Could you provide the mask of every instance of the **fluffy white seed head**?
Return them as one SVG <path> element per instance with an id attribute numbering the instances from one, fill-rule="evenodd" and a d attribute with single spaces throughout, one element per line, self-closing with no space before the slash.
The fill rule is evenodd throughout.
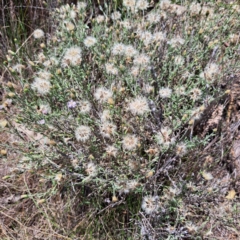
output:
<path id="1" fill-rule="evenodd" d="M 140 38 L 143 42 L 145 46 L 149 46 L 153 41 L 153 34 L 152 36 L 151 32 L 147 31 L 140 31 L 138 35 L 139 35 Z"/>
<path id="2" fill-rule="evenodd" d="M 103 122 L 111 120 L 112 117 L 109 110 L 104 110 L 101 115 L 101 121 Z"/>
<path id="3" fill-rule="evenodd" d="M 135 189 L 137 189 L 135 188 L 139 186 L 139 182 L 136 180 L 130 180 L 128 181 L 127 181 L 126 185 L 129 190 L 132 191 Z"/>
<path id="4" fill-rule="evenodd" d="M 192 16 L 195 16 L 200 14 L 201 8 L 201 4 L 196 2 L 194 2 L 190 5 L 189 10 Z"/>
<path id="5" fill-rule="evenodd" d="M 126 57 L 132 57 L 138 54 L 138 51 L 131 45 L 126 45 L 124 51 L 126 52 L 124 52 Z"/>
<path id="6" fill-rule="evenodd" d="M 142 66 L 147 66 L 149 64 L 150 60 L 149 56 L 148 56 L 145 54 L 140 54 L 136 56 L 135 55 L 134 62 L 133 60 L 134 65 L 140 66 L 144 67 Z"/>
<path id="7" fill-rule="evenodd" d="M 69 31 L 73 31 L 75 29 L 75 25 L 71 22 L 68 21 L 64 23 L 66 24 L 64 25 L 67 30 Z"/>
<path id="8" fill-rule="evenodd" d="M 172 6 L 170 5 L 172 5 L 170 0 L 161 0 L 160 4 L 160 8 L 163 10 L 167 11 L 167 10 L 171 9 Z"/>
<path id="9" fill-rule="evenodd" d="M 204 73 L 204 77 L 207 78 L 205 79 L 209 81 L 214 80 L 214 79 L 218 74 L 220 70 L 218 65 L 214 63 L 209 63 L 205 68 Z"/>
<path id="10" fill-rule="evenodd" d="M 50 79 L 52 76 L 52 74 L 48 72 L 43 70 L 44 71 L 39 71 L 37 74 L 39 77 L 40 78 L 47 80 L 51 80 Z"/>
<path id="11" fill-rule="evenodd" d="M 174 143 L 175 139 L 170 137 L 172 132 L 170 128 L 168 127 L 164 127 L 160 129 L 162 130 L 158 132 L 157 135 L 155 135 L 156 140 L 158 144 L 165 146 L 163 147 L 167 147 L 171 144 Z"/>
<path id="12" fill-rule="evenodd" d="M 89 101 L 85 100 L 81 101 L 79 103 L 80 112 L 86 114 L 84 113 L 89 113 L 91 109 L 91 103 Z"/>
<path id="13" fill-rule="evenodd" d="M 124 6 L 129 9 L 133 12 L 135 11 L 136 5 L 136 0 L 123 0 L 123 6 Z"/>
<path id="14" fill-rule="evenodd" d="M 92 177 L 96 176 L 98 171 L 97 167 L 94 163 L 90 162 L 91 163 L 88 163 L 85 169 L 86 173 L 91 177 Z"/>
<path id="15" fill-rule="evenodd" d="M 115 134 L 117 129 L 116 125 L 110 122 L 102 122 L 102 124 L 100 126 L 100 133 L 101 133 L 103 137 L 110 138 Z"/>
<path id="16" fill-rule="evenodd" d="M 121 13 L 118 11 L 116 11 L 112 13 L 111 16 L 112 20 L 119 20 L 121 17 Z"/>
<path id="17" fill-rule="evenodd" d="M 118 75 L 118 70 L 114 65 L 110 63 L 106 63 L 105 66 L 106 71 L 108 74 L 117 75 Z"/>
<path id="18" fill-rule="evenodd" d="M 197 100 L 201 97 L 202 93 L 201 89 L 197 88 L 193 88 L 190 92 L 190 98 L 195 101 L 196 100 Z"/>
<path id="19" fill-rule="evenodd" d="M 100 88 L 97 88 L 94 94 L 94 97 L 97 98 L 95 99 L 101 103 L 106 102 L 107 102 L 109 98 L 111 98 L 113 94 L 112 91 L 107 89 L 108 88 L 102 87 L 98 87 Z"/>
<path id="20" fill-rule="evenodd" d="M 133 77 L 137 77 L 139 74 L 139 67 L 135 66 L 134 65 L 131 69 L 130 73 Z"/>
<path id="21" fill-rule="evenodd" d="M 143 211 L 145 211 L 148 215 L 153 214 L 157 212 L 159 208 L 159 197 L 157 196 L 145 196 L 143 199 L 141 207 Z"/>
<path id="22" fill-rule="evenodd" d="M 49 93 L 51 88 L 51 82 L 50 84 L 49 80 L 44 79 L 40 78 L 37 77 L 31 85 L 32 89 L 37 91 L 40 95 L 45 95 Z"/>
<path id="23" fill-rule="evenodd" d="M 123 143 L 122 141 L 123 147 L 126 150 L 135 150 L 138 144 L 138 139 L 135 135 L 131 135 L 130 134 L 126 135 L 123 139 Z"/>
<path id="24" fill-rule="evenodd" d="M 90 127 L 82 125 L 78 127 L 75 131 L 75 136 L 77 140 L 78 141 L 85 142 L 89 139 L 91 134 L 91 130 Z"/>
<path id="25" fill-rule="evenodd" d="M 186 94 L 186 90 L 184 86 L 178 86 L 180 87 L 176 87 L 175 90 L 175 94 L 179 96 L 181 95 L 185 95 Z"/>
<path id="26" fill-rule="evenodd" d="M 149 84 L 143 84 L 143 89 L 144 93 L 149 94 L 152 92 L 154 92 L 154 87 Z"/>
<path id="27" fill-rule="evenodd" d="M 168 40 L 168 44 L 169 44 L 173 47 L 178 47 L 184 44 L 185 42 L 185 40 L 179 36 L 177 36 L 173 38 L 169 41 Z"/>
<path id="28" fill-rule="evenodd" d="M 33 33 L 34 38 L 39 39 L 44 37 L 44 33 L 43 30 L 39 29 L 36 29 Z"/>
<path id="29" fill-rule="evenodd" d="M 153 41 L 156 42 L 161 42 L 166 40 L 166 33 L 159 31 L 161 32 L 155 32 L 152 37 Z"/>
<path id="30" fill-rule="evenodd" d="M 70 48 L 66 50 L 65 54 L 62 60 L 62 66 L 65 67 L 70 65 L 75 66 L 80 64 L 82 60 L 81 52 L 82 52 L 80 47 L 79 47 L 73 46 L 75 47 L 70 47 Z"/>
<path id="31" fill-rule="evenodd" d="M 149 6 L 149 4 L 147 0 L 138 0 L 136 3 L 136 8 L 143 11 L 144 10 L 146 10 Z"/>
<path id="32" fill-rule="evenodd" d="M 184 11 L 185 13 L 186 11 L 187 10 L 185 6 L 177 5 L 178 4 L 173 4 L 173 7 L 171 12 L 175 13 L 178 17 L 179 16 L 183 15 Z"/>
<path id="33" fill-rule="evenodd" d="M 184 156 L 187 152 L 187 149 L 186 144 L 182 143 L 180 143 L 176 145 L 176 155 L 182 157 L 180 156 Z"/>
<path id="34" fill-rule="evenodd" d="M 43 63 L 46 59 L 46 55 L 45 57 L 44 52 L 43 54 L 42 52 L 38 54 L 37 58 L 40 63 Z"/>
<path id="35" fill-rule="evenodd" d="M 172 93 L 172 89 L 171 89 L 167 87 L 166 88 L 162 88 L 159 90 L 159 94 L 161 98 L 170 98 Z"/>
<path id="36" fill-rule="evenodd" d="M 114 157 L 118 156 L 117 155 L 118 149 L 112 145 L 109 145 L 105 148 L 107 155 Z"/>
<path id="37" fill-rule="evenodd" d="M 147 21 L 152 24 L 156 24 L 156 23 L 160 22 L 160 17 L 159 13 L 151 11 L 147 16 Z"/>
<path id="38" fill-rule="evenodd" d="M 174 63 L 179 66 L 183 65 L 184 63 L 184 58 L 181 56 L 179 55 L 174 58 Z"/>
<path id="39" fill-rule="evenodd" d="M 85 2 L 78 2 L 77 5 L 77 9 L 78 11 L 82 11 L 86 9 L 87 5 L 87 3 Z"/>
<path id="40" fill-rule="evenodd" d="M 98 15 L 95 19 L 97 23 L 101 23 L 105 21 L 105 17 L 102 15 Z"/>
<path id="41" fill-rule="evenodd" d="M 115 43 L 112 48 L 112 54 L 115 55 L 123 55 L 125 52 L 125 45 L 121 43 Z"/>
<path id="42" fill-rule="evenodd" d="M 77 15 L 75 11 L 74 10 L 70 10 L 69 14 L 70 18 L 75 19 Z"/>
<path id="43" fill-rule="evenodd" d="M 97 39 L 91 36 L 88 36 L 88 37 L 84 39 L 84 45 L 89 48 L 90 47 L 94 46 L 97 42 Z"/>
<path id="44" fill-rule="evenodd" d="M 132 28 L 131 23 L 127 20 L 123 20 L 125 21 L 121 21 L 120 24 L 122 26 L 127 29 L 131 29 Z"/>
<path id="45" fill-rule="evenodd" d="M 51 108 L 49 104 L 40 104 L 39 108 L 39 112 L 43 114 L 50 114 L 51 112 Z"/>
<path id="46" fill-rule="evenodd" d="M 130 102 L 128 106 L 128 110 L 134 115 L 144 115 L 144 114 L 149 112 L 150 110 L 147 99 L 144 97 L 138 96 Z"/>

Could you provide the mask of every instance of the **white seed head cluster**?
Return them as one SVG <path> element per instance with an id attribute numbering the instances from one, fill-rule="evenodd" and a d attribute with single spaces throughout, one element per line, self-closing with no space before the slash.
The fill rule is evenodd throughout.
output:
<path id="1" fill-rule="evenodd" d="M 181 157 L 185 155 L 187 152 L 187 148 L 186 144 L 182 143 L 178 143 L 176 146 L 176 155 Z"/>
<path id="2" fill-rule="evenodd" d="M 116 157 L 118 152 L 118 150 L 115 146 L 111 145 L 109 145 L 105 148 L 107 155 L 114 157 Z"/>
<path id="3" fill-rule="evenodd" d="M 32 89 L 37 91 L 40 95 L 45 95 L 49 93 L 51 89 L 51 84 L 49 80 L 40 78 L 36 77 L 38 78 L 35 78 L 33 84 L 32 82 L 31 87 Z"/>
<path id="4" fill-rule="evenodd" d="M 97 167 L 94 163 L 90 162 L 91 163 L 88 163 L 85 169 L 86 173 L 90 176 L 88 177 L 95 177 L 97 175 L 98 171 Z"/>
<path id="5" fill-rule="evenodd" d="M 150 110 L 147 99 L 146 98 L 141 96 L 138 96 L 130 102 L 128 106 L 128 110 L 134 115 L 144 115 L 144 114 L 149 112 Z"/>
<path id="6" fill-rule="evenodd" d="M 160 4 L 160 8 L 163 10 L 167 11 L 167 10 L 171 9 L 171 5 L 172 5 L 170 0 L 161 0 Z"/>
<path id="7" fill-rule="evenodd" d="M 118 75 L 118 69 L 113 65 L 115 64 L 110 63 L 106 63 L 105 66 L 106 71 L 108 74 L 117 75 Z"/>
<path id="8" fill-rule="evenodd" d="M 201 96 L 202 94 L 202 93 L 201 89 L 197 88 L 193 88 L 190 92 L 190 98 L 194 101 L 198 100 Z"/>
<path id="9" fill-rule="evenodd" d="M 69 13 L 69 17 L 72 19 L 75 19 L 77 15 L 75 11 L 73 10 L 72 9 Z"/>
<path id="10" fill-rule="evenodd" d="M 159 90 L 159 94 L 161 98 L 170 98 L 172 94 L 172 89 L 171 89 L 167 87 L 166 88 L 162 88 Z"/>
<path id="11" fill-rule="evenodd" d="M 88 37 L 84 39 L 84 45 L 89 48 L 90 47 L 94 46 L 97 42 L 97 39 L 91 36 L 88 36 Z"/>
<path id="12" fill-rule="evenodd" d="M 124 6 L 129 9 L 133 12 L 138 12 L 136 11 L 142 10 L 142 11 L 147 9 L 149 6 L 149 4 L 147 0 L 123 0 L 123 6 Z"/>
<path id="13" fill-rule="evenodd" d="M 101 23 L 105 21 L 105 19 L 104 15 L 98 15 L 95 19 L 97 23 Z"/>
<path id="14" fill-rule="evenodd" d="M 145 46 L 148 46 L 153 43 L 153 34 L 152 36 L 151 32 L 147 31 L 140 31 L 138 34 L 140 38 L 143 42 Z"/>
<path id="15" fill-rule="evenodd" d="M 133 191 L 137 187 L 139 186 L 139 182 L 136 180 L 120 180 L 122 181 L 118 181 L 115 185 L 118 190 L 119 190 L 119 194 L 121 195 L 123 193 L 127 194 L 128 193 L 131 191 Z"/>
<path id="16" fill-rule="evenodd" d="M 187 94 L 186 93 L 186 88 L 183 86 L 178 86 L 180 87 L 176 87 L 175 90 L 175 94 L 179 96 Z"/>
<path id="17" fill-rule="evenodd" d="M 137 77 L 139 75 L 139 71 L 140 71 L 139 67 L 135 66 L 134 65 L 131 69 L 130 73 L 133 77 Z"/>
<path id="18" fill-rule="evenodd" d="M 112 54 L 115 55 L 123 55 L 125 52 L 125 45 L 121 43 L 115 43 L 112 48 Z"/>
<path id="19" fill-rule="evenodd" d="M 136 6 L 136 0 L 123 0 L 123 6 L 125 6 L 127 8 L 131 9 L 133 12 Z"/>
<path id="20" fill-rule="evenodd" d="M 107 102 L 109 98 L 111 98 L 113 94 L 112 91 L 104 87 L 100 87 L 98 88 L 97 88 L 94 94 L 94 96 L 98 102 L 99 101 L 101 103 Z"/>
<path id="21" fill-rule="evenodd" d="M 43 63 L 46 59 L 46 55 L 45 57 L 44 52 L 43 54 L 42 52 L 38 54 L 37 58 L 40 63 Z"/>
<path id="22" fill-rule="evenodd" d="M 123 139 L 123 149 L 133 151 L 131 150 L 135 150 L 138 144 L 138 139 L 135 135 L 131 135 L 130 134 L 126 135 Z"/>
<path id="23" fill-rule="evenodd" d="M 50 79 L 52 76 L 52 74 L 48 72 L 43 70 L 44 71 L 39 71 L 37 74 L 39 77 L 40 78 L 47 80 L 51 80 Z"/>
<path id="24" fill-rule="evenodd" d="M 78 141 L 85 142 L 89 139 L 91 134 L 91 130 L 90 127 L 83 125 L 79 126 L 75 131 L 75 136 L 77 140 Z"/>
<path id="25" fill-rule="evenodd" d="M 168 41 L 168 45 L 169 44 L 173 47 L 178 47 L 184 44 L 185 42 L 185 40 L 179 36 L 177 36 Z"/>
<path id="26" fill-rule="evenodd" d="M 192 110 L 190 115 L 191 117 L 191 119 L 196 120 L 201 118 L 202 114 L 205 109 L 205 107 L 203 106 L 201 106 Z"/>
<path id="27" fill-rule="evenodd" d="M 143 11 L 144 10 L 146 10 L 149 6 L 149 4 L 147 0 L 138 0 L 136 3 L 136 8 Z"/>
<path id="28" fill-rule="evenodd" d="M 177 5 L 178 4 L 173 4 L 172 8 L 172 12 L 174 13 L 178 16 L 179 16 L 183 15 L 186 11 L 187 10 L 185 6 Z"/>
<path id="29" fill-rule="evenodd" d="M 150 57 L 147 55 L 143 53 L 141 54 L 140 54 L 136 56 L 135 55 L 134 62 L 133 60 L 134 65 L 141 66 L 143 67 L 148 65 L 150 62 Z"/>
<path id="30" fill-rule="evenodd" d="M 106 122 L 102 122 L 102 124 L 100 126 L 100 133 L 101 133 L 103 137 L 110 138 L 115 134 L 117 129 L 116 125 L 110 122 L 104 121 Z"/>
<path id="31" fill-rule="evenodd" d="M 159 31 L 161 32 L 155 32 L 152 36 L 153 41 L 156 42 L 162 42 L 166 40 L 166 33 Z"/>
<path id="32" fill-rule="evenodd" d="M 71 22 L 67 21 L 65 22 L 63 23 L 65 23 L 64 26 L 68 31 L 73 31 L 75 29 L 75 25 Z"/>
<path id="33" fill-rule="evenodd" d="M 151 11 L 147 16 L 147 21 L 152 24 L 156 24 L 156 23 L 160 22 L 160 16 L 158 12 L 155 12 Z"/>
<path id="34" fill-rule="evenodd" d="M 111 16 L 112 20 L 119 20 L 121 17 L 121 13 L 118 11 L 116 11 L 112 13 Z"/>
<path id="35" fill-rule="evenodd" d="M 49 104 L 48 103 L 46 104 L 40 104 L 39 108 L 39 112 L 43 114 L 50 114 L 51 112 L 51 108 Z"/>
<path id="36" fill-rule="evenodd" d="M 77 9 L 78 11 L 82 11 L 86 9 L 87 5 L 87 3 L 85 2 L 77 2 Z"/>
<path id="37" fill-rule="evenodd" d="M 76 66 L 80 64 L 82 60 L 82 56 L 81 54 L 82 52 L 80 47 L 74 46 L 75 47 L 70 47 L 70 48 L 66 50 L 65 54 L 62 60 L 62 66 L 65 67 L 72 65 L 72 66 Z"/>
<path id="38" fill-rule="evenodd" d="M 218 75 L 220 70 L 218 65 L 214 63 L 210 63 L 205 67 L 204 72 L 204 78 L 205 76 L 206 80 L 210 81 L 215 79 L 214 78 Z"/>
<path id="39" fill-rule="evenodd" d="M 89 113 L 91 109 L 91 103 L 90 102 L 86 100 L 83 100 L 79 102 L 79 104 L 80 112 L 84 114 Z"/>
<path id="40" fill-rule="evenodd" d="M 105 109 L 102 113 L 100 119 L 101 117 L 101 120 L 102 122 L 111 120 L 112 116 L 111 117 L 110 111 Z"/>
<path id="41" fill-rule="evenodd" d="M 132 57 L 138 54 L 138 51 L 131 45 L 126 45 L 125 48 L 124 53 L 126 57 Z"/>
<path id="42" fill-rule="evenodd" d="M 171 144 L 175 142 L 175 139 L 172 137 L 171 136 L 172 130 L 168 127 L 164 127 L 160 130 L 162 131 L 159 131 L 155 137 L 157 141 L 157 143 L 165 147 L 167 147 Z"/>
<path id="43" fill-rule="evenodd" d="M 183 65 L 184 63 L 184 58 L 181 56 L 179 55 L 174 58 L 174 63 L 179 66 Z"/>
<path id="44" fill-rule="evenodd" d="M 124 20 L 120 22 L 120 25 L 127 29 L 131 29 L 132 28 L 131 24 L 128 20 Z"/>
<path id="45" fill-rule="evenodd" d="M 189 8 L 191 15 L 194 16 L 199 15 L 201 10 L 201 4 L 196 2 L 192 2 Z"/>
<path id="46" fill-rule="evenodd" d="M 145 196 L 143 199 L 141 206 L 142 210 L 148 214 L 153 214 L 157 212 L 160 206 L 159 205 L 159 197 L 157 196 Z"/>
<path id="47" fill-rule="evenodd" d="M 154 92 L 154 87 L 149 84 L 143 84 L 143 89 L 144 93 L 149 94 L 152 92 Z"/>
<path id="48" fill-rule="evenodd" d="M 34 38 L 39 39 L 44 37 L 44 33 L 43 30 L 39 29 L 36 29 L 33 33 Z"/>
<path id="49" fill-rule="evenodd" d="M 125 45 L 121 43 L 115 43 L 112 48 L 112 54 L 115 55 L 123 55 L 127 57 L 132 57 L 138 54 L 138 51 L 131 45 Z"/>

